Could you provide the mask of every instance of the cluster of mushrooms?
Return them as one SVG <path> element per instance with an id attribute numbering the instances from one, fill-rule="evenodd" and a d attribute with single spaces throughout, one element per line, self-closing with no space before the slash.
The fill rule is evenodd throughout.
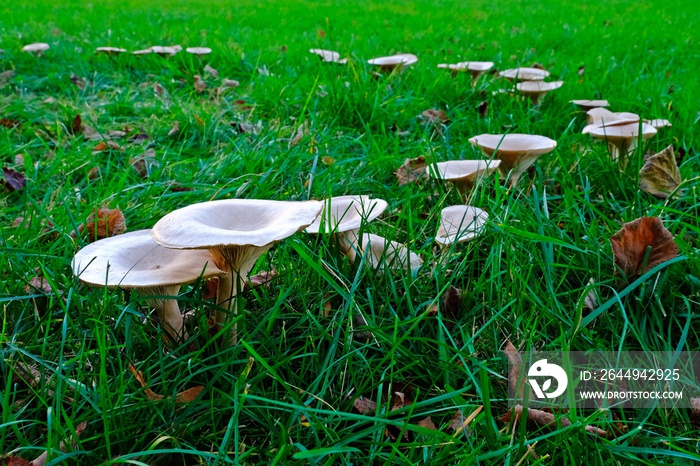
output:
<path id="1" fill-rule="evenodd" d="M 182 51 L 183 49 L 180 45 L 166 46 L 161 46 L 157 45 L 144 49 L 130 52 L 135 55 L 144 55 L 154 53 L 163 56 L 173 56 Z M 50 48 L 49 44 L 43 43 L 34 43 L 23 46 L 22 51 L 41 55 Z M 96 54 L 115 55 L 128 53 L 128 49 L 108 46 L 103 47 L 98 47 L 94 50 Z M 186 52 L 196 56 L 203 56 L 211 53 L 212 49 L 205 47 L 189 47 L 185 49 Z"/>

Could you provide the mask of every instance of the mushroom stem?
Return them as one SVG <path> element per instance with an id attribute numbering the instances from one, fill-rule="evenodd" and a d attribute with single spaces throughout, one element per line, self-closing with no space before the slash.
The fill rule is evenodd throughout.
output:
<path id="1" fill-rule="evenodd" d="M 161 327 L 174 342 L 185 341 L 188 337 L 187 333 L 184 328 L 184 320 L 181 313 L 176 299 L 167 297 L 176 297 L 179 291 L 181 285 L 171 285 L 167 286 L 142 288 L 138 291 L 156 311 Z"/>

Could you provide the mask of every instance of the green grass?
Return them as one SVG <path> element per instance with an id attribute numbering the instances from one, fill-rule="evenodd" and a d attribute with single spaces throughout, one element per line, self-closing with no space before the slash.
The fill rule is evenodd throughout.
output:
<path id="1" fill-rule="evenodd" d="M 0 187 L 0 352 L 0 452 L 32 459 L 48 448 L 51 464 L 355 464 L 690 464 L 698 461 L 698 432 L 684 410 L 619 413 L 628 433 L 605 441 L 584 432 L 585 424 L 612 429 L 610 412 L 582 412 L 571 427 L 526 429 L 496 421 L 505 411 L 505 366 L 500 349 L 507 338 L 521 349 L 700 351 L 699 191 L 696 181 L 688 183 L 684 197 L 662 202 L 637 189 L 643 150 L 659 151 L 671 143 L 682 153 L 681 172 L 689 180 L 700 171 L 700 58 L 697 35 L 700 12 L 691 2 L 560 1 L 367 3 L 210 2 L 206 7 L 187 2 L 40 2 L 0 5 L 0 72 L 13 69 L 17 74 L 0 92 L 0 117 L 21 122 L 19 128 L 0 128 L 1 163 L 27 174 L 27 188 L 15 193 Z M 202 283 L 183 289 L 179 305 L 195 314 L 188 344 L 174 349 L 165 345 L 143 299 L 121 292 L 87 288 L 72 275 L 70 261 L 84 241 L 71 235 L 96 206 L 122 209 L 130 231 L 151 227 L 166 213 L 192 203 L 232 197 L 305 201 L 346 194 L 367 194 L 387 200 L 390 208 L 366 230 L 409 245 L 427 264 L 416 273 L 377 274 L 339 258 L 330 242 L 300 233 L 272 248 L 255 269 L 281 272 L 271 287 L 244 291 L 239 345 L 222 351 L 207 336 L 205 317 L 216 305 L 201 298 Z M 392 172 L 408 157 L 423 155 L 431 162 L 482 156 L 467 140 L 480 133 L 539 133 L 559 142 L 510 190 L 498 176 L 479 185 L 470 202 L 490 213 L 485 235 L 443 252 L 433 242 L 442 207 L 461 203 L 458 193 L 435 181 L 399 186 Z M 608 98 L 613 109 L 673 121 L 634 155 L 624 171 L 609 159 L 605 146 L 580 133 L 586 118 L 568 103 L 569 99 Z M 643 215 L 660 216 L 676 238 L 681 259 L 628 285 L 615 275 L 609 239 L 623 224 Z M 539 62 L 566 83 L 539 107 L 495 92 L 503 83 L 486 77 L 475 87 L 436 68 L 438 62 L 493 60 L 499 69 Z M 207 45 L 215 52 L 201 62 L 182 53 L 168 60 L 153 56 L 108 58 L 91 54 L 101 44 L 137 49 L 157 44 Z M 95 144 L 69 132 L 76 114 L 103 134 L 129 126 L 151 135 L 142 145 L 116 140 L 126 150 L 91 153 Z M 420 62 L 403 74 L 376 80 L 363 60 L 396 52 L 417 53 Z M 200 384 L 206 388 L 194 403 L 150 402 L 127 367 L 132 360 L 155 392 L 168 396 Z M 212 90 L 220 83 L 202 71 L 206 62 L 242 86 L 217 98 L 193 91 L 193 75 L 200 74 Z M 425 313 L 453 285 L 465 290 L 464 303 L 456 322 Z M 335 49 L 352 59 L 348 67 L 324 67 L 306 51 L 314 46 Z M 428 108 L 445 109 L 451 122 L 440 131 L 421 125 L 415 117 Z M 153 147 L 157 163 L 144 181 L 127 161 Z M 582 298 L 592 277 L 604 311 L 585 317 Z M 455 435 L 448 426 L 457 408 L 466 416 L 483 405 L 468 431 Z M 33 388 L 16 380 L 18 363 L 36 366 L 43 380 Z M 74 451 L 60 453 L 59 446 L 83 420 L 89 423 Z M 22 44 L 45 41 L 53 47 L 40 59 L 20 52 Z M 375 413 L 358 414 L 352 403 L 360 395 L 380 401 Z M 37 274 L 46 278 L 53 292 L 47 296 L 23 288 Z M 230 122 L 263 122 L 259 135 L 238 133 Z M 415 401 L 390 413 L 392 393 L 400 391 Z M 306 119 L 311 133 L 291 149 L 288 141 Z M 439 431 L 424 430 L 414 423 L 430 415 Z M 26 229 L 9 227 L 18 216 L 35 219 Z M 87 80 L 84 91 L 70 83 L 72 73 Z M 101 177 L 91 182 L 88 171 L 99 166 Z M 488 100 L 489 111 L 481 118 L 477 106 Z M 367 328 L 356 324 L 359 313 L 367 319 Z M 152 91 L 156 82 L 166 90 L 162 96 Z M 173 181 L 192 190 L 173 191 Z M 181 132 L 167 136 L 176 120 Z M 535 453 L 519 463 L 533 444 Z"/>

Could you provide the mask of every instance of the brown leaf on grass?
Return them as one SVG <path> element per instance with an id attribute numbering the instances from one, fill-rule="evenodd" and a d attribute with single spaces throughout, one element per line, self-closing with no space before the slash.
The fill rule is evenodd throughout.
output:
<path id="1" fill-rule="evenodd" d="M 674 153 L 673 146 L 669 146 L 660 152 L 648 158 L 640 171 L 640 188 L 654 196 L 661 199 L 666 199 L 677 189 L 681 182 L 681 176 Z"/>
<path id="2" fill-rule="evenodd" d="M 274 269 L 270 271 L 262 271 L 259 273 L 248 278 L 246 285 L 249 288 L 253 288 L 265 285 L 264 286 L 269 289 L 271 281 L 278 276 L 278 272 Z"/>
<path id="3" fill-rule="evenodd" d="M 248 111 L 253 110 L 254 106 L 249 104 L 244 100 L 240 99 L 239 99 L 232 102 L 235 111 L 240 112 L 244 112 Z"/>
<path id="4" fill-rule="evenodd" d="M 3 175 L 2 184 L 10 191 L 17 191 L 23 189 L 27 185 L 26 179 L 23 174 L 13 169 L 3 167 Z"/>
<path id="5" fill-rule="evenodd" d="M 204 72 L 209 74 L 218 79 L 219 73 L 218 75 L 218 70 L 217 70 L 209 65 L 207 64 L 204 69 Z"/>
<path id="6" fill-rule="evenodd" d="M 135 158 L 131 158 L 129 161 L 132 167 L 138 174 L 142 178 L 147 178 L 149 175 L 151 166 L 154 162 L 155 158 L 155 153 L 154 149 L 149 149 L 141 155 Z"/>
<path id="7" fill-rule="evenodd" d="M 143 376 L 142 372 L 137 370 L 133 364 L 129 363 L 129 369 L 144 390 L 144 392 L 149 400 L 154 401 L 159 401 L 165 399 L 170 399 L 170 397 L 165 397 L 156 393 L 149 388 Z M 175 403 L 180 404 L 194 401 L 204 388 L 203 386 L 196 386 L 176 394 Z"/>
<path id="8" fill-rule="evenodd" d="M 100 178 L 101 176 L 100 168 L 98 167 L 94 167 L 88 171 L 88 178 L 90 181 L 94 181 L 96 179 Z"/>
<path id="9" fill-rule="evenodd" d="M 376 403 L 368 398 L 362 397 L 355 399 L 353 403 L 353 407 L 361 414 L 368 412 L 372 413 L 376 411 Z"/>
<path id="10" fill-rule="evenodd" d="M 21 122 L 19 120 L 13 119 L 4 118 L 0 118 L 0 126 L 10 129 L 21 126 Z"/>
<path id="11" fill-rule="evenodd" d="M 82 119 L 79 113 L 74 118 L 71 123 L 70 128 L 71 133 L 75 135 L 79 134 L 82 130 Z"/>
<path id="12" fill-rule="evenodd" d="M 12 365 L 12 367 L 16 376 L 12 380 L 13 383 L 23 383 L 27 386 L 32 388 L 38 386 L 41 381 L 41 375 L 39 371 L 34 367 L 28 364 L 22 362 L 18 362 Z"/>
<path id="13" fill-rule="evenodd" d="M 93 211 L 83 224 L 78 228 L 81 234 L 87 231 L 87 241 L 91 242 L 124 233 L 126 230 L 126 223 L 122 212 L 118 209 L 99 208 Z"/>
<path id="14" fill-rule="evenodd" d="M 149 139 L 150 139 L 150 135 L 142 128 L 140 128 L 136 133 L 129 137 L 129 141 L 133 143 L 141 143 Z"/>
<path id="15" fill-rule="evenodd" d="M 433 422 L 430 416 L 429 416 L 424 419 L 420 420 L 417 424 L 418 426 L 426 428 L 432 430 L 437 430 L 437 428 Z"/>
<path id="16" fill-rule="evenodd" d="M 176 394 L 175 402 L 179 404 L 184 403 L 188 403 L 194 401 L 204 389 L 204 386 L 196 386 L 189 389 L 183 391 Z"/>
<path id="17" fill-rule="evenodd" d="M 458 320 L 460 316 L 463 301 L 462 294 L 462 290 L 452 285 L 451 284 L 445 295 L 444 302 L 444 314 L 447 319 L 452 320 Z"/>
<path id="18" fill-rule="evenodd" d="M 321 159 L 322 163 L 327 166 L 329 166 L 335 163 L 336 161 L 335 159 L 329 156 L 323 156 Z"/>
<path id="19" fill-rule="evenodd" d="M 224 89 L 236 88 L 239 87 L 240 83 L 236 80 L 225 78 L 222 81 L 221 87 Z"/>
<path id="20" fill-rule="evenodd" d="M 70 437 L 69 441 L 73 448 L 75 448 L 77 438 L 79 438 L 87 426 L 87 422 L 84 421 L 75 427 L 75 437 Z M 38 457 L 32 461 L 31 466 L 45 466 L 47 459 L 48 454 L 46 451 Z M 61 451 L 65 452 L 66 448 L 65 443 L 61 440 L 59 447 Z"/>
<path id="21" fill-rule="evenodd" d="M 26 460 L 18 457 L 11 456 L 5 460 L 5 465 L 8 466 L 34 466 L 33 463 Z"/>
<path id="22" fill-rule="evenodd" d="M 125 131 L 117 130 L 110 130 L 108 133 L 109 137 L 116 138 L 120 138 L 125 137 L 127 133 Z"/>
<path id="23" fill-rule="evenodd" d="M 180 183 L 175 181 L 171 183 L 168 187 L 168 189 L 172 192 L 186 192 L 193 191 L 193 188 L 185 186 Z"/>
<path id="24" fill-rule="evenodd" d="M 73 84 L 81 90 L 84 90 L 86 86 L 86 83 L 84 79 L 80 77 L 75 75 L 71 75 L 70 80 Z"/>
<path id="25" fill-rule="evenodd" d="M 46 279 L 42 276 L 35 276 L 30 279 L 29 283 L 23 287 L 27 293 L 33 293 L 37 291 L 44 294 L 49 294 L 54 293 L 50 285 Z"/>
<path id="26" fill-rule="evenodd" d="M 511 389 L 513 391 L 509 395 L 521 400 L 524 396 L 524 393 L 526 381 L 526 377 L 521 377 L 521 372 L 523 364 L 522 358 L 519 352 L 509 340 L 508 340 L 503 350 L 509 363 L 509 370 L 508 374 L 509 384 L 509 393 Z"/>
<path id="27" fill-rule="evenodd" d="M 443 110 L 435 109 L 429 109 L 424 111 L 423 111 L 419 117 L 424 124 L 446 124 L 450 121 L 446 114 Z"/>
<path id="28" fill-rule="evenodd" d="M 205 82 L 203 81 L 199 75 L 194 75 L 194 88 L 197 93 L 203 93 L 206 88 L 207 87 Z"/>
<path id="29" fill-rule="evenodd" d="M 532 408 L 527 409 L 527 421 L 538 427 L 555 427 L 557 426 L 555 414 Z M 516 405 L 515 407 L 507 412 L 497 420 L 507 423 L 512 421 L 516 421 L 521 418 L 523 409 L 522 405 Z M 608 437 L 607 431 L 601 429 L 590 425 L 585 425 L 585 431 L 604 438 Z M 562 427 L 567 427 L 571 425 L 571 421 L 565 417 L 561 417 L 559 421 L 560 421 Z"/>
<path id="30" fill-rule="evenodd" d="M 217 297 L 218 290 L 219 280 L 218 278 L 213 278 L 206 281 L 202 289 L 202 299 L 212 299 Z"/>
<path id="31" fill-rule="evenodd" d="M 172 136 L 180 132 L 179 124 L 179 121 L 175 121 L 168 133 L 168 136 Z"/>
<path id="32" fill-rule="evenodd" d="M 155 93 L 160 96 L 161 96 L 165 93 L 165 89 L 163 87 L 160 83 L 155 83 L 153 88 Z"/>
<path id="33" fill-rule="evenodd" d="M 414 158 L 407 158 L 398 170 L 394 171 L 400 185 L 403 185 L 423 179 L 427 179 L 428 175 L 426 170 L 427 166 L 424 155 Z"/>
<path id="34" fill-rule="evenodd" d="M 678 248 L 671 233 L 664 227 L 661 219 L 657 217 L 642 217 L 623 225 L 621 230 L 610 238 L 614 256 L 614 265 L 627 277 L 632 277 L 644 273 L 652 268 L 677 256 Z"/>
<path id="35" fill-rule="evenodd" d="M 102 141 L 94 146 L 92 150 L 93 153 L 100 152 L 104 151 L 109 149 L 119 151 L 123 151 L 124 149 L 122 148 L 116 143 L 112 141 Z"/>
<path id="36" fill-rule="evenodd" d="M 289 148 L 294 147 L 300 143 L 304 137 L 310 133 L 310 130 L 308 120 L 306 120 L 298 126 L 296 133 L 291 139 L 289 143 Z"/>
<path id="37" fill-rule="evenodd" d="M 690 400 L 691 408 L 690 419 L 693 424 L 700 426 L 700 398 L 691 398 Z"/>

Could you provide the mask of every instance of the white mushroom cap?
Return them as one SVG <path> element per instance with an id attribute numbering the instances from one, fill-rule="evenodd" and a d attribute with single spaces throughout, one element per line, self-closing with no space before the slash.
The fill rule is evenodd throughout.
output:
<path id="1" fill-rule="evenodd" d="M 646 120 L 645 118 L 644 123 L 645 123 L 650 125 L 657 129 L 657 130 L 666 127 L 671 127 L 672 125 L 669 120 L 665 119 L 658 119 Z"/>
<path id="2" fill-rule="evenodd" d="M 40 53 L 45 51 L 49 49 L 50 47 L 48 44 L 44 43 L 32 43 L 34 44 L 29 44 L 24 46 L 22 49 L 23 52 Z"/>
<path id="3" fill-rule="evenodd" d="M 137 55 L 144 55 L 153 53 L 153 52 L 152 48 L 146 48 L 148 49 L 137 50 L 132 52 L 132 54 Z"/>
<path id="4" fill-rule="evenodd" d="M 480 235 L 488 218 L 488 214 L 484 210 L 470 206 L 459 205 L 447 207 L 442 210 L 440 224 L 434 240 L 445 247 L 455 242 L 461 242 L 470 241 Z"/>
<path id="5" fill-rule="evenodd" d="M 612 112 L 604 108 L 601 107 L 592 109 L 587 112 L 587 121 L 588 125 L 583 129 L 582 133 L 586 134 L 593 128 L 597 126 L 608 126 L 623 125 L 640 121 L 639 115 L 628 112 Z"/>
<path id="6" fill-rule="evenodd" d="M 415 64 L 418 60 L 417 56 L 410 54 L 394 54 L 396 55 L 375 58 L 368 60 L 368 63 L 388 70 L 393 69 L 399 67 L 406 67 Z"/>
<path id="7" fill-rule="evenodd" d="M 610 103 L 606 100 L 571 100 L 570 102 L 586 111 L 596 108 L 608 107 Z"/>
<path id="8" fill-rule="evenodd" d="M 347 63 L 347 58 L 341 59 L 339 53 L 334 51 L 321 49 L 310 49 L 309 52 L 316 55 L 320 57 L 321 61 L 329 63 L 334 63 L 343 64 Z"/>
<path id="9" fill-rule="evenodd" d="M 127 50 L 123 48 L 109 47 L 98 47 L 95 49 L 95 53 L 101 53 L 109 55 L 112 54 L 116 54 L 125 53 L 128 51 Z"/>
<path id="10" fill-rule="evenodd" d="M 543 80 L 551 74 L 548 71 L 537 68 L 520 67 L 517 68 L 505 70 L 499 73 L 500 76 L 510 80 L 527 81 L 539 81 Z"/>
<path id="11" fill-rule="evenodd" d="M 625 124 L 605 126 L 597 126 L 589 131 L 590 136 L 599 139 L 603 139 L 612 144 L 619 144 L 638 139 L 640 134 L 640 126 L 639 122 Z M 641 134 L 643 141 L 655 135 L 658 131 L 652 126 L 641 122 Z"/>
<path id="12" fill-rule="evenodd" d="M 172 56 L 179 52 L 178 51 L 175 47 L 165 46 L 153 46 L 150 48 L 152 52 L 161 55 L 167 55 Z"/>
<path id="13" fill-rule="evenodd" d="M 559 88 L 563 85 L 563 81 L 543 82 L 545 81 L 524 81 L 516 84 L 516 89 L 524 95 L 530 97 L 534 104 L 538 103 L 542 96 L 551 91 Z"/>
<path id="14" fill-rule="evenodd" d="M 75 255 L 72 264 L 74 274 L 87 283 L 99 286 L 130 288 L 151 288 L 169 285 L 179 285 L 193 282 L 200 278 L 210 278 L 225 273 L 214 265 L 214 259 L 207 250 L 192 250 L 182 251 L 163 247 L 153 240 L 151 230 L 139 230 L 100 240 L 86 246 Z"/>
<path id="15" fill-rule="evenodd" d="M 186 47 L 186 52 L 194 55 L 201 56 L 209 54 L 212 52 L 212 48 L 202 47 L 188 47 L 187 49 Z"/>
<path id="16" fill-rule="evenodd" d="M 341 196 L 328 199 L 324 202 L 324 208 L 314 222 L 305 229 L 306 233 L 317 234 L 323 229 L 325 233 L 341 233 L 349 231 L 358 230 L 361 226 L 362 222 L 370 222 L 382 214 L 387 207 L 387 202 L 381 199 L 373 199 L 368 196 L 363 195 L 359 196 Z"/>
<path id="17" fill-rule="evenodd" d="M 497 158 L 501 160 L 501 164 L 498 169 L 505 175 L 512 170 L 511 179 L 513 184 L 516 182 L 520 175 L 536 161 L 539 156 L 549 153 L 557 147 L 557 142 L 549 138 L 537 135 L 517 134 L 498 135 L 486 134 L 482 134 L 469 139 L 470 143 L 479 147 L 490 157 L 495 153 Z"/>
<path id="18" fill-rule="evenodd" d="M 428 166 L 428 172 L 431 177 L 453 182 L 457 185 L 458 189 L 462 192 L 469 188 L 479 178 L 487 176 L 497 169 L 501 165 L 501 160 L 455 160 L 451 161 L 441 162 Z"/>
<path id="19" fill-rule="evenodd" d="M 437 64 L 438 68 L 445 69 L 449 69 L 455 71 L 475 71 L 484 72 L 491 69 L 496 65 L 492 62 L 466 61 L 468 62 L 461 62 L 454 64 Z"/>
<path id="20" fill-rule="evenodd" d="M 423 262 L 420 256 L 410 251 L 403 245 L 374 234 L 363 234 L 360 240 L 354 243 L 348 254 L 348 258 L 351 263 L 355 262 L 358 253 L 362 256 L 366 256 L 367 263 L 373 268 L 380 269 L 387 265 L 391 269 L 407 269 L 414 270 L 420 268 Z"/>

